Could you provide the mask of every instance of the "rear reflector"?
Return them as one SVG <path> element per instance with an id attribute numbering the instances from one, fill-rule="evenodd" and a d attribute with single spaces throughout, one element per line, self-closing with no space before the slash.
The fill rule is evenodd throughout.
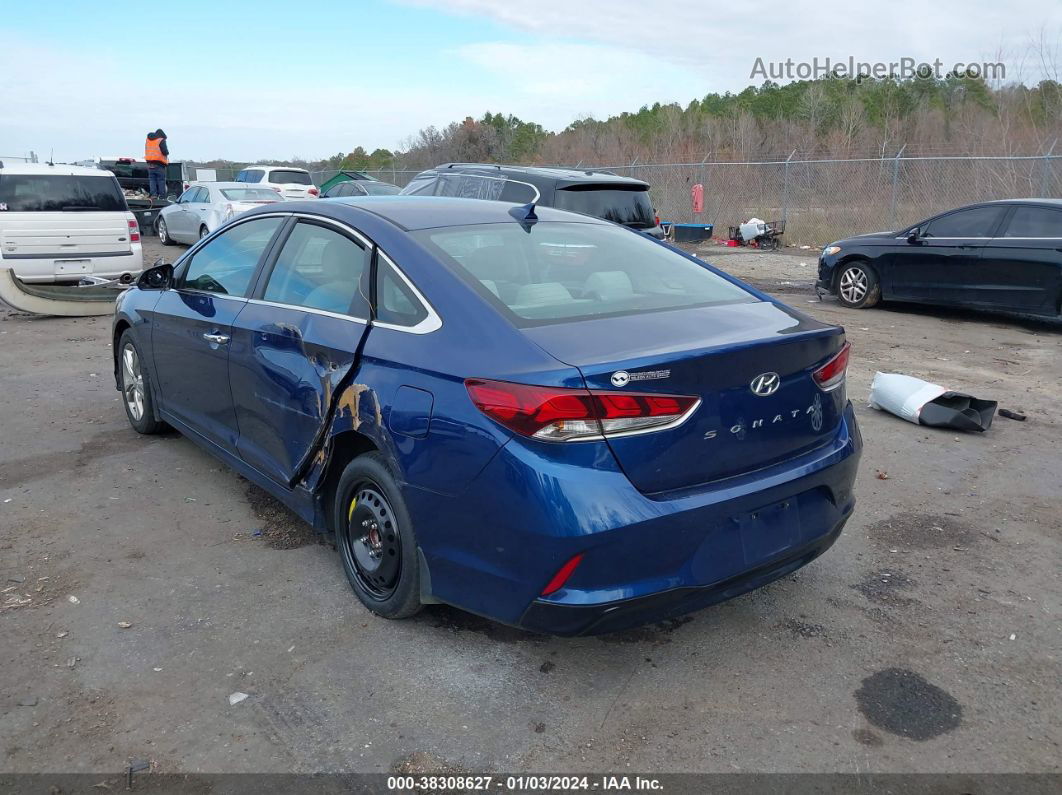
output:
<path id="1" fill-rule="evenodd" d="M 825 391 L 833 390 L 845 380 L 851 344 L 846 342 L 840 351 L 824 365 L 813 371 L 812 375 L 817 385 Z"/>
<path id="2" fill-rule="evenodd" d="M 471 399 L 478 409 L 496 422 L 523 436 L 548 441 L 584 441 L 672 427 L 684 422 L 700 403 L 698 397 L 546 387 L 469 378 L 465 383 Z"/>
<path id="3" fill-rule="evenodd" d="M 551 594 L 562 588 L 567 581 L 571 576 L 583 558 L 583 553 L 579 553 L 562 566 L 541 592 L 541 596 L 546 596 Z"/>
<path id="4" fill-rule="evenodd" d="M 308 195 L 317 196 L 319 195 L 319 191 L 316 187 L 312 187 L 307 190 Z"/>
<path id="5" fill-rule="evenodd" d="M 131 242 L 140 242 L 140 231 L 137 222 L 134 220 L 128 220 L 129 237 Z"/>

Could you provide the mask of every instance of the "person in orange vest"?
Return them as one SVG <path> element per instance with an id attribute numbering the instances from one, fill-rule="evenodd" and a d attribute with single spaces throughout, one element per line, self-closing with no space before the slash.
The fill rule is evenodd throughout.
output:
<path id="1" fill-rule="evenodd" d="M 160 128 L 153 132 L 149 132 L 146 137 L 145 146 L 145 160 L 148 165 L 149 187 L 149 196 L 165 199 L 166 189 L 166 175 L 169 152 L 165 132 Z"/>

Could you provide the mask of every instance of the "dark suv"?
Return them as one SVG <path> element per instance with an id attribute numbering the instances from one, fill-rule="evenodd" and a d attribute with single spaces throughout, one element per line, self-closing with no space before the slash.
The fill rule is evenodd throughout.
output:
<path id="1" fill-rule="evenodd" d="M 524 204 L 530 202 L 594 216 L 642 231 L 662 240 L 664 235 L 649 196 L 649 184 L 633 178 L 619 176 L 610 172 L 468 163 L 449 163 L 419 173 L 402 191 L 402 195 L 433 195 L 484 199 Z"/>

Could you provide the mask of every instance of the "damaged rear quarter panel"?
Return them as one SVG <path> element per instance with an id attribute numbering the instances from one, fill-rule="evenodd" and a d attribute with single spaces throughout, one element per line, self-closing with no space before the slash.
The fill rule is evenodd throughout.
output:
<path id="1" fill-rule="evenodd" d="M 316 469 L 333 455 L 332 446 L 336 437 L 349 431 L 355 431 L 365 436 L 392 461 L 401 480 L 409 486 L 452 495 L 465 489 L 509 437 L 502 429 L 486 421 L 469 399 L 462 378 L 428 368 L 430 358 L 422 336 L 384 328 L 375 327 L 370 330 L 357 371 L 337 396 L 327 443 L 319 450 Z M 431 394 L 434 406 L 425 437 L 417 438 L 392 431 L 389 420 L 395 397 L 402 386 L 413 387 Z M 315 476 L 311 470 L 308 484 Z"/>

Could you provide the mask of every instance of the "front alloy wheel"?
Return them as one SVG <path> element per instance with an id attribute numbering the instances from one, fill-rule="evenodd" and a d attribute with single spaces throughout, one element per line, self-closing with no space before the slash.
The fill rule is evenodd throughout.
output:
<path id="1" fill-rule="evenodd" d="M 851 308 L 867 308 L 875 305 L 880 298 L 880 289 L 876 272 L 867 262 L 855 261 L 844 265 L 837 282 L 837 293 L 840 303 Z"/>
<path id="2" fill-rule="evenodd" d="M 141 421 L 145 413 L 145 399 L 144 380 L 138 355 L 135 348 L 131 342 L 127 342 L 122 351 L 122 387 L 127 410 L 131 419 L 135 423 Z"/>
<path id="3" fill-rule="evenodd" d="M 173 241 L 169 235 L 165 221 L 160 215 L 157 225 L 157 232 L 161 245 L 172 245 Z"/>
<path id="4" fill-rule="evenodd" d="M 156 420 L 150 382 L 131 330 L 127 329 L 122 335 L 118 345 L 119 355 L 118 364 L 120 385 L 123 403 L 130 425 L 140 434 L 151 434 L 159 432 L 164 427 L 162 421 Z"/>

